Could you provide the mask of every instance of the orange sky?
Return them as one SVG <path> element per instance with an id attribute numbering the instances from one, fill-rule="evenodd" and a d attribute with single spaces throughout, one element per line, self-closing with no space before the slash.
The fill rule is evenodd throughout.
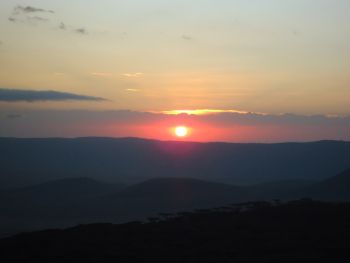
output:
<path id="1" fill-rule="evenodd" d="M 348 119 L 341 116 L 350 116 L 350 15 L 350 1 L 306 0 L 269 0 L 252 2 L 244 0 L 191 1 L 185 0 L 102 0 L 98 1 L 68 0 L 23 0 L 17 3 L 11 0 L 0 0 L 0 32 L 0 136 L 133 136 L 160 139 L 175 139 L 169 129 L 178 125 L 186 125 L 191 128 L 190 135 L 183 140 L 213 141 L 261 141 L 339 139 L 347 138 Z M 173 111 L 200 114 L 200 109 L 208 109 L 205 113 L 216 114 L 218 119 L 225 117 L 234 119 L 213 123 L 210 117 L 171 117 L 167 115 Z M 125 110 L 139 112 L 145 119 L 139 118 L 135 121 L 113 121 L 106 112 L 120 112 Z M 64 112 L 88 111 L 102 119 L 91 119 L 83 113 L 72 122 L 70 115 Z M 283 123 L 265 120 L 289 113 L 300 116 L 297 120 L 287 118 Z M 247 124 L 241 119 L 249 119 L 248 112 L 266 115 Z M 143 113 L 166 114 L 159 120 L 147 119 Z M 323 115 L 321 123 L 315 122 L 314 115 Z M 335 121 L 326 118 L 331 115 L 340 117 Z M 62 118 L 53 122 L 58 115 Z"/>
<path id="2" fill-rule="evenodd" d="M 165 140 L 200 141 L 260 142 L 306 141 L 327 140 L 350 140 L 350 117 L 330 117 L 319 115 L 307 116 L 287 114 L 277 115 L 250 113 L 224 112 L 206 115 L 191 115 L 187 114 L 171 115 L 160 113 L 156 113 L 132 111 L 110 111 L 52 110 L 23 110 L 15 112 L 11 111 L 5 112 L 0 116 L 0 137 L 75 137 L 94 136 L 107 137 L 138 137 Z M 185 126 L 189 128 L 188 136 L 181 138 L 175 136 L 173 129 L 178 126 Z"/>

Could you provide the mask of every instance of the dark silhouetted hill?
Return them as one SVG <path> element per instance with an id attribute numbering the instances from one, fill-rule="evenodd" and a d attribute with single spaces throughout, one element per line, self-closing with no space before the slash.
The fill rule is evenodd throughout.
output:
<path id="1" fill-rule="evenodd" d="M 53 226 L 67 226 L 81 222 L 91 222 L 95 220 L 88 218 L 84 218 L 76 219 L 76 217 L 82 215 L 84 207 L 83 205 L 96 198 L 120 191 L 125 186 L 121 184 L 110 184 L 101 182 L 88 178 L 70 178 L 66 179 L 56 180 L 32 186 L 3 190 L 0 195 L 0 236 L 11 234 L 15 233 L 19 231 L 38 229 Z"/>
<path id="2" fill-rule="evenodd" d="M 81 225 L 76 227 L 63 230 L 56 229 L 18 235 L 10 238 L 0 240 L 0 253 L 2 262 L 103 262 L 236 262 L 349 262 L 350 258 L 350 203 L 333 204 L 302 200 L 284 204 L 274 205 L 264 202 L 248 203 L 219 209 L 205 210 L 163 216 L 161 221 L 155 218 L 148 223 L 134 222 L 120 225 L 106 224 Z"/>
<path id="3" fill-rule="evenodd" d="M 187 178 L 157 178 L 155 179 L 151 179 L 141 183 L 130 186 L 124 189 L 118 193 L 118 196 L 131 197 L 136 196 L 143 197 L 147 197 L 158 198 L 161 196 L 171 199 L 184 199 L 202 197 L 210 195 L 230 195 L 234 192 L 241 192 L 241 187 L 220 183 L 206 181 L 197 179 Z"/>
<path id="4" fill-rule="evenodd" d="M 150 180 L 134 185 L 130 186 L 115 194 L 102 197 L 97 200 L 96 206 L 99 210 L 94 213 L 101 214 L 114 214 L 116 219 L 125 217 L 124 221 L 131 220 L 143 219 L 149 216 L 155 215 L 161 212 L 175 212 L 183 210 L 189 210 L 199 208 L 205 208 L 223 205 L 232 202 L 246 201 L 247 197 L 245 188 L 224 184 L 188 178 L 159 178 Z"/>
<path id="5" fill-rule="evenodd" d="M 0 202 L 1 219 L 0 230 L 0 236 L 16 233 L 20 231 L 39 229 L 50 227 L 65 227 L 80 223 L 109 222 L 119 223 L 137 220 L 144 220 L 149 217 L 153 217 L 160 213 L 173 213 L 181 211 L 189 211 L 195 209 L 206 209 L 211 207 L 222 206 L 232 203 L 255 201 L 288 200 L 300 198 L 312 198 L 318 200 L 335 201 L 350 201 L 349 169 L 338 175 L 319 182 L 301 180 L 279 181 L 247 186 L 238 186 L 189 178 L 156 178 L 128 186 L 104 183 L 88 178 L 78 178 L 57 180 L 29 187 L 18 188 L 2 192 Z"/>
<path id="6" fill-rule="evenodd" d="M 118 191 L 126 186 L 122 184 L 115 184 L 105 183 L 89 178 L 68 178 L 64 179 L 60 179 L 26 187 L 3 190 L 3 195 L 6 196 L 6 201 L 10 201 L 14 202 L 18 200 L 20 204 L 26 201 L 31 202 L 31 206 L 35 203 L 41 206 L 48 205 L 52 206 L 56 204 L 61 204 L 70 203 L 75 200 L 95 197 L 100 195 L 104 195 Z"/>
<path id="7" fill-rule="evenodd" d="M 328 179 L 321 181 L 323 182 L 316 183 L 308 187 L 302 191 L 302 195 L 319 200 L 336 201 L 350 201 L 350 168 L 341 173 Z"/>
<path id="8" fill-rule="evenodd" d="M 306 143 L 252 144 L 222 143 L 169 142 L 131 138 L 119 139 L 110 138 L 44 139 L 28 139 L 0 138 L 0 164 L 1 168 L 0 185 L 5 187 L 34 184 L 62 178 L 87 177 L 103 181 L 133 183 L 140 182 L 157 177 L 187 177 L 239 185 L 246 184 L 263 183 L 269 181 L 296 180 L 321 180 L 350 167 L 350 142 L 325 141 Z"/>

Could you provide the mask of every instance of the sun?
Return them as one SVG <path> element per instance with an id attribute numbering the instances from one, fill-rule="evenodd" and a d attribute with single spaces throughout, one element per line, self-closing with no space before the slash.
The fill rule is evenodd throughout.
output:
<path id="1" fill-rule="evenodd" d="M 175 135 L 178 137 L 186 137 L 188 134 L 188 128 L 184 126 L 177 126 L 175 129 Z"/>

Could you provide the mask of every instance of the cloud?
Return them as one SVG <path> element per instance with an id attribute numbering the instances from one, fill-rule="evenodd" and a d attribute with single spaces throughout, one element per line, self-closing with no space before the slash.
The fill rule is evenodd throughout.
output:
<path id="1" fill-rule="evenodd" d="M 91 76 L 100 77 L 110 77 L 114 74 L 107 72 L 93 72 L 89 74 L 93 75 Z"/>
<path id="2" fill-rule="evenodd" d="M 28 17 L 27 20 L 35 22 L 45 22 L 49 21 L 49 19 L 37 16 L 32 16 L 34 17 Z"/>
<path id="3" fill-rule="evenodd" d="M 87 35 L 88 33 L 87 29 L 83 28 L 84 27 L 80 28 L 75 28 L 72 26 L 70 26 L 62 22 L 61 22 L 58 27 L 58 29 L 65 31 L 73 32 L 74 33 L 83 35 Z"/>
<path id="4" fill-rule="evenodd" d="M 56 76 L 65 76 L 66 74 L 62 72 L 54 72 L 53 74 Z"/>
<path id="5" fill-rule="evenodd" d="M 59 26 L 59 29 L 64 30 L 68 29 L 67 28 L 66 26 L 62 21 Z"/>
<path id="6" fill-rule="evenodd" d="M 188 40 L 188 41 L 193 39 L 191 36 L 187 35 L 183 34 L 185 35 L 182 35 L 182 39 L 187 40 Z"/>
<path id="7" fill-rule="evenodd" d="M 80 28 L 76 29 L 73 31 L 79 34 L 85 35 L 88 34 L 87 30 L 84 28 Z"/>
<path id="8" fill-rule="evenodd" d="M 0 102 L 25 102 L 48 101 L 60 101 L 71 100 L 94 101 L 102 101 L 107 100 L 102 98 L 90 96 L 76 94 L 64 92 L 53 91 L 49 90 L 45 91 L 30 90 L 12 89 L 6 89 L 0 88 Z"/>
<path id="9" fill-rule="evenodd" d="M 19 5 L 13 8 L 12 14 L 8 17 L 8 21 L 15 23 L 21 23 L 31 25 L 35 25 L 40 23 L 44 23 L 50 21 L 49 17 L 44 17 L 36 15 L 34 14 L 39 13 L 41 14 L 52 15 L 56 13 L 52 10 L 44 9 L 31 6 L 23 6 Z M 61 22 L 57 27 L 61 30 L 82 35 L 86 35 L 89 33 L 87 29 L 83 27 L 80 27 L 70 26 L 63 22 Z"/>
<path id="10" fill-rule="evenodd" d="M 172 110 L 160 111 L 156 112 L 155 110 L 155 113 L 162 113 L 170 115 L 177 115 L 181 114 L 194 115 L 206 115 L 222 113 L 236 113 L 247 114 L 250 112 L 234 110 L 215 109 L 196 109 L 194 110 Z M 264 115 L 263 113 L 255 113 L 258 114 Z"/>
<path id="11" fill-rule="evenodd" d="M 13 14 L 16 15 L 23 13 L 27 14 L 28 13 L 34 13 L 38 12 L 47 13 L 56 13 L 52 10 L 48 10 L 40 8 L 38 8 L 31 6 L 21 6 L 19 5 L 14 8 Z"/>
<path id="12" fill-rule="evenodd" d="M 126 90 L 126 91 L 131 92 L 139 92 L 139 89 L 129 88 L 127 89 Z"/>
<path id="13" fill-rule="evenodd" d="M 15 23 L 19 21 L 18 19 L 11 17 L 10 17 L 7 19 L 11 22 Z"/>
<path id="14" fill-rule="evenodd" d="M 28 16 L 24 18 L 20 18 L 10 17 L 8 19 L 9 21 L 15 23 L 35 24 L 40 23 L 44 23 L 50 21 L 49 19 L 37 16 L 33 16 L 33 17 Z"/>
<path id="15" fill-rule="evenodd" d="M 139 73 L 126 73 L 122 74 L 122 76 L 130 78 L 135 77 L 139 77 L 145 74 L 143 73 L 137 72 Z"/>
<path id="16" fill-rule="evenodd" d="M 34 15 L 35 13 L 39 13 L 54 14 L 54 11 L 30 6 L 23 6 L 17 5 L 13 10 L 12 15 L 7 19 L 11 22 L 16 23 L 27 23 L 31 24 L 36 23 L 45 22 L 49 21 L 49 19 L 41 16 Z M 32 16 L 29 15 L 33 14 L 32 15 Z"/>

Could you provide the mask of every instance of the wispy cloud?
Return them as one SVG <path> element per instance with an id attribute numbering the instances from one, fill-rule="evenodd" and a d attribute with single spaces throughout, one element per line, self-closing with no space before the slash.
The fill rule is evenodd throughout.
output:
<path id="1" fill-rule="evenodd" d="M 81 35 L 88 35 L 89 33 L 89 32 L 86 28 L 82 27 L 81 28 L 77 28 L 73 26 L 68 25 L 62 22 L 61 22 L 58 27 L 59 30 L 60 28 L 60 30 L 69 32 Z"/>
<path id="2" fill-rule="evenodd" d="M 113 76 L 113 74 L 108 72 L 94 72 L 90 73 L 92 76 L 99 77 L 109 77 Z"/>
<path id="3" fill-rule="evenodd" d="M 32 90 L 12 89 L 8 89 L 0 88 L 0 102 L 25 102 L 48 101 L 60 101 L 71 100 L 94 101 L 102 101 L 107 100 L 99 97 L 89 96 L 83 95 L 65 92 L 61 92 L 49 90 L 44 91 Z"/>
<path id="4" fill-rule="evenodd" d="M 76 29 L 73 31 L 79 34 L 85 35 L 88 34 L 87 30 L 84 28 L 80 28 Z"/>
<path id="5" fill-rule="evenodd" d="M 8 18 L 9 21 L 15 23 L 19 23 L 31 25 L 37 25 L 41 23 L 45 23 L 50 21 L 52 17 L 56 13 L 52 10 L 46 9 L 30 6 L 23 6 L 19 5 L 14 7 L 12 14 Z M 58 29 L 69 32 L 81 35 L 86 35 L 90 32 L 84 27 L 70 26 L 63 22 L 56 26 Z"/>
<path id="6" fill-rule="evenodd" d="M 8 20 L 11 22 L 15 23 L 20 21 L 22 21 L 13 17 L 9 17 Z"/>
<path id="7" fill-rule="evenodd" d="M 122 76 L 130 78 L 140 77 L 144 75 L 144 73 L 139 72 L 137 73 L 126 73 L 122 74 Z"/>
<path id="8" fill-rule="evenodd" d="M 33 16 L 33 17 L 28 16 L 24 18 L 20 18 L 10 17 L 8 19 L 9 21 L 15 23 L 35 24 L 46 22 L 50 21 L 49 20 L 49 19 L 37 16 Z"/>
<path id="9" fill-rule="evenodd" d="M 56 13 L 52 10 L 48 10 L 31 6 L 23 6 L 19 5 L 15 7 L 13 13 L 14 14 L 16 15 L 22 13 L 34 13 L 38 12 L 47 13 Z"/>
<path id="10" fill-rule="evenodd" d="M 211 114 L 228 113 L 234 113 L 247 114 L 251 112 L 234 110 L 215 109 L 202 109 L 188 110 L 184 109 L 186 110 L 171 110 L 156 112 L 154 113 L 163 113 L 169 115 L 177 115 L 181 114 L 194 115 L 207 115 Z M 256 114 L 265 115 L 264 113 L 254 113 Z"/>
<path id="11" fill-rule="evenodd" d="M 182 39 L 187 40 L 189 40 L 187 41 L 194 39 L 190 36 L 185 34 L 183 36 L 182 34 Z"/>
<path id="12" fill-rule="evenodd" d="M 75 28 L 66 24 L 62 22 L 61 22 L 58 27 L 58 29 L 65 31 L 69 31 L 77 34 L 83 35 L 87 35 L 88 33 L 87 29 L 82 27 L 80 28 Z"/>
<path id="13" fill-rule="evenodd" d="M 49 19 L 37 16 L 32 16 L 34 17 L 28 17 L 28 20 L 38 22 L 45 22 L 49 21 Z"/>
<path id="14" fill-rule="evenodd" d="M 137 92 L 140 90 L 138 89 L 128 88 L 130 89 L 126 89 L 126 91 L 131 92 Z"/>
<path id="15" fill-rule="evenodd" d="M 45 22 L 49 21 L 49 19 L 45 17 L 38 16 L 33 14 L 38 13 L 46 13 L 47 15 L 54 14 L 54 10 L 48 10 L 40 8 L 29 6 L 21 6 L 19 5 L 13 8 L 12 15 L 7 19 L 11 22 L 16 23 L 27 23 L 31 24 L 36 23 Z"/>
<path id="16" fill-rule="evenodd" d="M 67 28 L 68 27 L 64 24 L 66 23 L 61 22 L 58 28 L 62 30 L 66 30 Z"/>
<path id="17" fill-rule="evenodd" d="M 65 76 L 66 74 L 62 72 L 54 72 L 53 74 L 56 76 Z"/>

